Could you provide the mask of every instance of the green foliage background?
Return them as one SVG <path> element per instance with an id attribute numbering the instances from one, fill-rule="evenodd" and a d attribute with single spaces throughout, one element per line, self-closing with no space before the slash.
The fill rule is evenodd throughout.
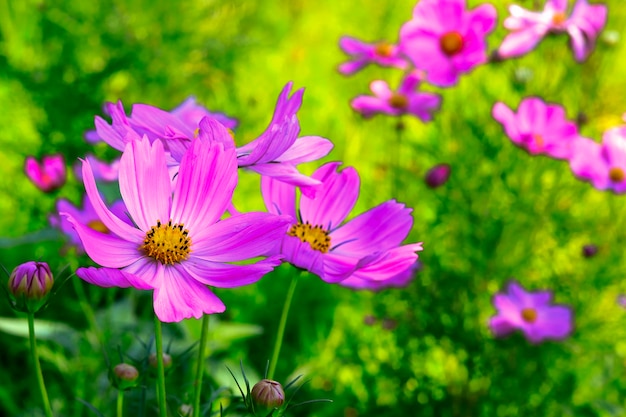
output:
<path id="1" fill-rule="evenodd" d="M 326 160 L 340 160 L 359 169 L 362 193 L 355 214 L 393 197 L 414 208 L 415 223 L 409 241 L 424 241 L 423 269 L 408 287 L 371 293 L 350 291 L 309 276 L 299 284 L 277 375 L 283 381 L 302 372 L 310 380 L 297 399 L 330 398 L 335 402 L 294 409 L 293 415 L 324 416 L 615 416 L 624 414 L 626 339 L 624 310 L 614 301 L 626 288 L 622 281 L 626 214 L 622 198 L 575 180 L 566 163 L 526 154 L 513 146 L 490 115 L 496 100 L 516 108 L 523 96 L 536 95 L 565 106 L 569 117 L 587 116 L 580 132 L 599 141 L 605 129 L 621 124 L 626 89 L 625 46 L 626 8 L 621 0 L 609 0 L 609 19 L 604 35 L 590 59 L 581 66 L 574 61 L 565 36 L 546 38 L 534 52 L 519 59 L 484 66 L 461 78 L 459 86 L 441 91 L 444 105 L 431 124 L 403 118 L 405 129 L 398 133 L 395 119 L 380 116 L 366 121 L 349 109 L 349 99 L 367 92 L 371 79 L 387 79 L 394 86 L 401 77 L 400 71 L 370 67 L 349 79 L 338 74 L 335 67 L 345 59 L 337 45 L 340 35 L 351 35 L 365 40 L 396 39 L 399 27 L 410 18 L 414 2 L 302 0 L 269 2 L 223 1 L 154 2 L 145 0 L 94 2 L 0 0 L 0 263 L 11 269 L 20 262 L 39 258 L 58 269 L 70 263 L 72 270 L 88 262 L 72 253 L 61 255 L 62 238 L 49 229 L 47 218 L 59 196 L 80 203 L 83 187 L 73 176 L 55 195 L 42 194 L 23 175 L 24 158 L 62 151 L 69 165 L 89 152 L 110 160 L 116 153 L 104 146 L 91 147 L 81 138 L 106 101 L 144 102 L 170 110 L 191 94 L 210 109 L 240 118 L 235 140 L 242 145 L 261 133 L 270 119 L 277 95 L 288 80 L 307 90 L 299 116 L 303 134 L 329 137 L 336 146 Z M 142 362 L 152 334 L 151 295 L 136 291 L 90 287 L 74 277 L 62 286 L 40 318 L 43 370 L 57 415 L 90 416 L 80 397 L 111 416 L 116 392 L 109 385 L 101 341 L 113 366 L 118 361 L 118 349 Z M 217 291 L 229 308 L 213 322 L 211 372 L 215 386 L 232 384 L 223 364 L 236 367 L 241 359 L 250 375 L 261 375 L 270 354 L 282 303 L 293 269 L 284 266 L 251 287 Z M 490 298 L 513 276 L 529 289 L 553 288 L 556 301 L 574 307 L 577 331 L 565 342 L 530 345 L 520 335 L 494 340 L 485 324 L 494 312 Z M 16 416 L 40 415 L 39 398 L 31 375 L 23 318 L 0 304 L 0 414 Z M 199 323 L 193 320 L 165 327 L 176 365 L 167 378 L 172 404 L 190 401 L 192 360 L 185 352 L 199 336 Z M 262 210 L 256 176 L 242 172 L 235 202 L 243 210 Z M 452 165 L 452 177 L 444 187 L 432 191 L 422 183 L 425 171 L 439 161 Z M 501 25 L 509 2 L 497 2 L 499 27 L 489 38 L 490 49 L 495 49 L 506 33 Z M 600 253 L 589 260 L 580 255 L 583 244 L 597 243 Z M 140 393 L 130 394 L 129 409 L 139 413 Z M 311 173 L 318 163 L 302 168 Z"/>

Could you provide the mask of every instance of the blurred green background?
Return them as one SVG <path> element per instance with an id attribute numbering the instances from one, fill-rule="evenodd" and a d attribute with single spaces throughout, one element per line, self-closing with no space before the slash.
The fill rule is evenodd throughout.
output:
<path id="1" fill-rule="evenodd" d="M 533 94 L 564 105 L 571 120 L 584 113 L 583 135 L 599 141 L 605 129 L 621 124 L 626 89 L 625 46 L 626 8 L 621 0 L 610 0 L 607 27 L 590 59 L 581 66 L 574 61 L 566 36 L 548 37 L 527 57 L 481 67 L 462 78 L 458 86 L 442 91 L 443 107 L 430 124 L 404 117 L 405 129 L 398 133 L 396 119 L 381 116 L 366 121 L 349 108 L 351 98 L 367 93 L 370 80 L 386 79 L 395 87 L 401 71 L 371 67 L 348 79 L 335 70 L 345 58 L 336 43 L 343 34 L 367 40 L 397 40 L 399 27 L 410 18 L 414 2 L 364 0 L 357 3 L 326 0 L 156 2 L 144 0 L 96 2 L 0 0 L 0 263 L 10 270 L 24 260 L 42 259 L 58 270 L 70 263 L 70 270 L 57 276 L 58 281 L 88 260 L 61 252 L 64 240 L 49 228 L 47 218 L 59 196 L 80 203 L 83 187 L 72 175 L 64 188 L 51 195 L 39 192 L 22 173 L 25 156 L 63 152 L 69 165 L 89 152 L 110 160 L 117 154 L 104 146 L 91 147 L 82 138 L 105 102 L 122 99 L 127 109 L 138 101 L 170 110 L 191 94 L 210 109 L 239 118 L 236 139 L 240 145 L 255 138 L 270 121 L 277 95 L 288 80 L 307 89 L 299 116 L 303 134 L 330 138 L 336 146 L 326 160 L 341 160 L 356 167 L 361 177 L 361 195 L 354 215 L 393 197 L 413 208 L 415 222 L 409 241 L 424 241 L 423 269 L 407 288 L 358 293 L 309 276 L 297 289 L 277 374 L 282 383 L 301 373 L 309 380 L 294 401 L 328 397 L 335 402 L 293 409 L 293 416 L 617 416 L 625 414 L 626 312 L 614 301 L 626 288 L 623 282 L 626 209 L 622 197 L 599 191 L 573 178 L 566 163 L 527 154 L 513 146 L 490 115 L 494 102 L 501 100 L 515 109 L 522 98 Z M 113 366 L 123 352 L 143 365 L 152 335 L 151 295 L 133 290 L 103 289 L 87 285 L 74 277 L 64 284 L 39 318 L 43 368 L 56 416 L 93 416 L 80 398 L 112 416 L 116 391 L 108 384 L 105 354 Z M 270 352 L 292 269 L 285 265 L 250 287 L 216 291 L 227 303 L 227 312 L 212 322 L 211 367 L 213 387 L 233 383 L 224 366 L 244 364 L 248 377 L 261 376 Z M 553 288 L 556 301 L 574 307 L 577 329 L 566 342 L 531 345 L 520 335 L 494 340 L 485 324 L 494 312 L 490 298 L 513 276 L 529 289 Z M 0 302 L 0 415 L 42 416 L 29 360 L 23 318 Z M 175 364 L 167 379 L 173 414 L 178 403 L 190 402 L 193 359 L 186 352 L 199 337 L 199 322 L 192 320 L 164 327 Z M 257 177 L 242 172 L 235 202 L 243 210 L 262 210 Z M 452 165 L 452 177 L 446 185 L 433 191 L 422 182 L 426 170 L 440 161 Z M 488 38 L 493 51 L 507 32 L 501 27 L 509 2 L 495 2 L 499 15 L 498 29 Z M 142 394 L 153 401 L 152 388 L 129 394 L 128 415 L 139 415 Z M 583 244 L 598 244 L 599 252 L 593 259 L 581 256 Z M 319 162 L 302 168 L 310 174 Z M 519 1 L 529 9 L 537 1 Z"/>

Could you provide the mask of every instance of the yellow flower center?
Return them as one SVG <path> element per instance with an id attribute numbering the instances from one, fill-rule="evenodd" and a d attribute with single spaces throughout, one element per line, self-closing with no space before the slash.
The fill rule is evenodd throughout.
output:
<path id="1" fill-rule="evenodd" d="M 87 226 L 90 228 L 96 231 L 103 233 L 109 233 L 109 229 L 105 226 L 103 222 L 99 220 L 93 220 L 89 222 L 88 221 Z"/>
<path id="2" fill-rule="evenodd" d="M 293 225 L 290 229 L 287 234 L 291 236 L 299 238 L 302 242 L 306 242 L 310 245 L 312 249 L 325 253 L 329 252 L 331 240 L 327 231 L 320 226 L 313 226 L 306 222 L 305 224 L 300 223 Z"/>
<path id="3" fill-rule="evenodd" d="M 454 55 L 458 53 L 462 50 L 464 45 L 464 41 L 462 36 L 459 32 L 455 31 L 451 31 L 446 33 L 441 36 L 440 41 L 440 48 L 446 55 L 450 56 Z"/>
<path id="4" fill-rule="evenodd" d="M 609 177 L 612 182 L 618 183 L 623 182 L 626 177 L 626 173 L 620 168 L 614 167 L 609 170 Z"/>
<path id="5" fill-rule="evenodd" d="M 534 323 L 537 319 L 537 313 L 535 309 L 531 308 L 524 308 L 521 312 L 521 316 L 524 321 L 528 323 Z"/>
<path id="6" fill-rule="evenodd" d="M 382 57 L 386 57 L 387 58 L 392 56 L 393 54 L 393 46 L 385 42 L 380 42 L 376 44 L 375 49 L 375 54 Z"/>
<path id="7" fill-rule="evenodd" d="M 146 233 L 143 245 L 139 249 L 145 251 L 146 255 L 155 259 L 163 264 L 170 264 L 178 263 L 188 258 L 190 251 L 191 240 L 187 229 L 185 229 L 183 224 L 172 224 L 171 219 L 166 225 L 157 220 L 157 225 L 152 227 L 150 231 Z"/>
<path id="8" fill-rule="evenodd" d="M 567 17 L 564 12 L 555 12 L 552 18 L 552 23 L 557 26 L 559 26 L 563 24 L 567 19 Z"/>
<path id="9" fill-rule="evenodd" d="M 408 98 L 404 95 L 396 93 L 393 93 L 391 97 L 388 100 L 389 105 L 394 108 L 399 109 L 405 109 L 407 108 L 409 103 Z"/>

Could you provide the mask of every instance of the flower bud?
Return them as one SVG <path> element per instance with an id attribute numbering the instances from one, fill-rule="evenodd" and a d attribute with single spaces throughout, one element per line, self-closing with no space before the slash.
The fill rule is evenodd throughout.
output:
<path id="1" fill-rule="evenodd" d="M 125 363 L 120 363 L 114 367 L 113 372 L 115 379 L 114 385 L 121 390 L 125 390 L 136 386 L 139 375 L 138 370 L 133 366 L 129 364 Z"/>
<path id="2" fill-rule="evenodd" d="M 284 403 L 285 395 L 281 384 L 275 381 L 267 379 L 263 379 L 254 385 L 251 392 L 252 398 L 256 406 L 261 408 L 270 409 L 279 407 Z"/>
<path id="3" fill-rule="evenodd" d="M 585 258 L 590 258 L 596 255 L 598 251 L 598 247 L 596 245 L 592 244 L 586 244 L 588 245 L 584 245 L 582 249 L 582 253 Z"/>
<path id="4" fill-rule="evenodd" d="M 446 164 L 439 164 L 434 166 L 426 173 L 425 180 L 426 185 L 430 188 L 436 188 L 446 183 L 451 173 L 451 169 L 450 165 Z"/>
<path id="5" fill-rule="evenodd" d="M 30 261 L 17 266 L 11 273 L 8 283 L 9 294 L 14 308 L 20 311 L 33 313 L 40 309 L 45 303 L 54 283 L 54 279 L 49 267 L 46 263 Z"/>
<path id="6" fill-rule="evenodd" d="M 164 352 L 163 355 L 163 363 L 164 369 L 171 367 L 172 363 L 172 359 L 170 355 Z M 149 356 L 148 360 L 150 366 L 156 369 L 158 365 L 156 353 L 151 353 Z"/>

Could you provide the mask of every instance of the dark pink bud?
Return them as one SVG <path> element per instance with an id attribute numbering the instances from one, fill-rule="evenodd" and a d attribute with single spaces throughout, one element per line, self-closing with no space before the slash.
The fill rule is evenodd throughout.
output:
<path id="1" fill-rule="evenodd" d="M 446 183 L 451 173 L 451 169 L 450 165 L 446 164 L 439 164 L 434 166 L 426 173 L 425 177 L 425 181 L 426 185 L 430 188 L 436 188 Z"/>
<path id="2" fill-rule="evenodd" d="M 21 311 L 28 312 L 36 312 L 45 302 L 48 295 L 54 284 L 54 279 L 49 267 L 46 263 L 30 261 L 17 266 L 12 272 L 9 279 L 8 284 L 9 293 L 12 299 L 13 307 Z"/>
<path id="3" fill-rule="evenodd" d="M 262 408 L 271 409 L 279 407 L 284 403 L 285 395 L 281 384 L 275 381 L 267 379 L 263 379 L 253 386 L 251 393 L 255 405 Z"/>
<path id="4" fill-rule="evenodd" d="M 41 190 L 45 192 L 50 192 L 59 188 L 65 184 L 66 178 L 66 169 L 64 159 L 60 153 L 55 155 L 47 155 L 42 158 L 41 163 L 31 156 L 27 157 L 25 161 L 25 173 L 30 180 Z"/>
<path id="5" fill-rule="evenodd" d="M 588 244 L 583 246 L 582 251 L 583 256 L 587 258 L 590 258 L 596 255 L 598 251 L 598 247 L 596 245 L 592 244 Z"/>

